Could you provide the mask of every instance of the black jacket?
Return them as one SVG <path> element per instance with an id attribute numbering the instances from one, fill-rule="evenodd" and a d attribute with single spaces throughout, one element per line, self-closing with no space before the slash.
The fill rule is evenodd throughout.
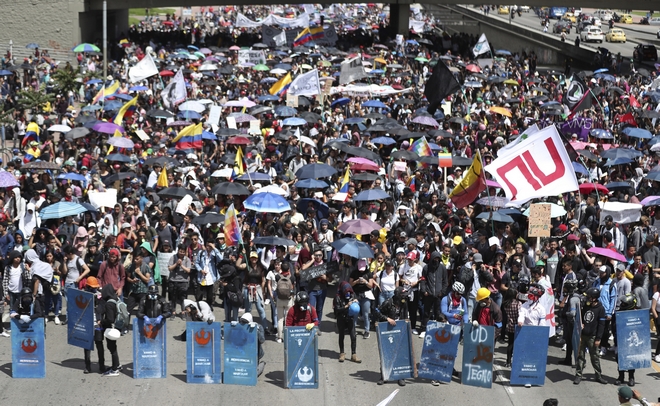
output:
<path id="1" fill-rule="evenodd" d="M 402 319 L 405 314 L 406 306 L 408 306 L 404 303 L 400 303 L 398 306 L 394 304 L 394 298 L 388 298 L 383 304 L 379 306 L 376 310 L 378 314 L 378 321 L 383 322 L 387 321 L 388 317 L 394 320 L 398 320 Z"/>
<path id="2" fill-rule="evenodd" d="M 98 301 L 96 308 L 96 320 L 100 320 L 103 329 L 112 328 L 117 316 L 117 308 L 116 303 L 109 302 L 109 300 L 113 300 L 117 301 L 118 299 L 113 286 L 110 284 L 106 284 L 101 291 L 101 300 Z"/>
<path id="3" fill-rule="evenodd" d="M 170 304 L 161 297 L 159 296 L 157 300 L 149 300 L 147 295 L 141 299 L 137 315 L 138 318 L 142 319 L 145 315 L 151 319 L 160 316 L 166 319 L 171 316 L 170 308 Z"/>
<path id="4" fill-rule="evenodd" d="M 606 313 L 603 306 L 600 302 L 595 306 L 588 306 L 585 304 L 582 308 L 582 335 L 592 337 L 602 337 L 605 325 Z"/>
<path id="5" fill-rule="evenodd" d="M 445 296 L 447 294 L 448 282 L 447 270 L 441 260 L 442 254 L 436 251 L 434 251 L 431 255 L 429 263 L 423 267 L 422 275 L 424 279 L 421 283 L 420 287 L 422 294 L 427 293 L 432 296 L 441 297 Z"/>

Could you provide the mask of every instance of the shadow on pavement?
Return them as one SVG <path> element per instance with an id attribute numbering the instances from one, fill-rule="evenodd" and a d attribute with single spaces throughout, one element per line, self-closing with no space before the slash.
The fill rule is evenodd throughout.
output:
<path id="1" fill-rule="evenodd" d="M 131 362 L 132 363 L 122 365 L 122 369 L 121 373 L 131 378 L 133 378 L 133 363 Z"/>
<path id="2" fill-rule="evenodd" d="M 284 372 L 282 371 L 273 371 L 266 374 L 265 373 L 266 382 L 274 385 L 281 388 L 285 387 L 284 382 Z"/>
<path id="3" fill-rule="evenodd" d="M 333 350 L 323 349 L 319 349 L 318 352 L 319 357 L 327 358 L 337 360 L 339 356 L 339 353 Z"/>
<path id="4" fill-rule="evenodd" d="M 177 379 L 178 379 L 184 383 L 187 383 L 187 376 L 184 370 L 184 374 L 171 374 L 171 376 Z"/>
<path id="5" fill-rule="evenodd" d="M 10 377 L 12 377 L 12 363 L 10 362 L 1 366 L 0 367 L 0 371 L 1 371 Z"/>
<path id="6" fill-rule="evenodd" d="M 55 362 L 50 362 L 56 365 L 66 368 L 78 370 L 83 371 L 85 367 L 84 359 L 76 358 L 69 359 L 63 360 L 59 363 Z M 98 362 L 92 362 L 92 369 L 98 368 Z"/>
<path id="7" fill-rule="evenodd" d="M 551 382 L 555 383 L 565 381 L 565 382 L 572 381 L 575 377 L 574 373 L 569 373 L 565 371 L 558 369 L 551 370 L 553 371 L 547 370 L 546 372 L 546 376 Z"/>
<path id="8" fill-rule="evenodd" d="M 381 376 L 380 372 L 373 371 L 367 370 L 363 370 L 352 373 L 349 375 L 352 376 L 360 380 L 370 382 L 376 383 L 381 377 Z"/>

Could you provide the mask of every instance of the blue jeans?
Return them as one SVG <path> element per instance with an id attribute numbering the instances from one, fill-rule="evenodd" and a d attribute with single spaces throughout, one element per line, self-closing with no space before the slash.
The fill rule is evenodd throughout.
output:
<path id="1" fill-rule="evenodd" d="M 239 307 L 237 306 L 233 306 L 225 297 L 224 302 L 225 318 L 225 322 L 238 321 L 238 315 Z"/>
<path id="2" fill-rule="evenodd" d="M 327 290 L 315 290 L 308 292 L 310 300 L 310 306 L 315 308 L 318 316 L 319 324 L 322 320 L 323 310 L 324 303 L 327 295 Z"/>
<path id="3" fill-rule="evenodd" d="M 75 283 L 65 283 L 64 288 L 62 291 L 62 293 L 64 297 L 67 301 L 67 305 L 69 301 L 68 295 L 67 293 L 69 289 L 76 289 Z"/>
<path id="4" fill-rule="evenodd" d="M 49 289 L 44 289 L 44 296 L 46 311 L 46 317 L 52 310 L 55 316 L 59 316 L 61 312 L 62 298 L 61 294 L 53 295 Z"/>
<path id="5" fill-rule="evenodd" d="M 273 325 L 273 329 L 276 329 L 278 325 L 278 321 L 277 302 L 277 296 L 276 291 L 273 291 L 273 298 L 271 298 L 270 306 L 271 308 L 271 317 Z"/>
<path id="6" fill-rule="evenodd" d="M 491 300 L 492 300 L 499 306 L 497 307 L 501 307 L 502 301 L 502 294 L 498 292 L 499 293 L 491 293 Z"/>
<path id="7" fill-rule="evenodd" d="M 263 305 L 262 298 L 258 295 L 256 295 L 256 301 L 252 302 L 249 299 L 248 292 L 248 288 L 244 286 L 244 307 L 246 313 L 250 313 L 252 308 L 252 303 L 255 303 L 259 316 L 261 319 L 261 323 L 265 331 L 269 330 L 268 329 L 268 325 L 265 310 Z"/>
<path id="8" fill-rule="evenodd" d="M 360 313 L 364 320 L 365 332 L 368 332 L 370 329 L 370 316 L 371 302 L 368 298 L 358 299 L 360 306 Z M 354 318 L 354 322 L 357 328 L 358 314 Z"/>
<path id="9" fill-rule="evenodd" d="M 381 291 L 378 297 L 378 306 L 382 305 L 385 301 L 393 297 L 394 293 L 394 291 Z"/>

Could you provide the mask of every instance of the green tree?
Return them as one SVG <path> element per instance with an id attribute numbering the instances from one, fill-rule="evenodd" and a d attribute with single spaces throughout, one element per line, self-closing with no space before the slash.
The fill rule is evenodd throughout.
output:
<path id="1" fill-rule="evenodd" d="M 55 89 L 61 94 L 66 97 L 70 91 L 77 94 L 82 83 L 81 69 L 78 66 L 75 70 L 69 66 L 62 69 L 58 69 L 53 73 L 52 78 L 55 84 Z"/>
<path id="2" fill-rule="evenodd" d="M 43 84 L 42 87 L 37 91 L 31 88 L 19 92 L 17 96 L 17 103 L 21 108 L 26 109 L 30 109 L 33 114 L 37 114 L 43 111 L 43 109 L 47 103 L 52 103 L 55 98 L 55 94 L 47 94 L 44 90 Z"/>

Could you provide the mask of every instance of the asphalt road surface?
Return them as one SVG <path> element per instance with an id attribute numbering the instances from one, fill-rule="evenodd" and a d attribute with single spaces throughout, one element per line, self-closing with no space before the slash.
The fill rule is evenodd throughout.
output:
<path id="1" fill-rule="evenodd" d="M 44 404 L 53 405 L 123 404 L 130 405 L 215 404 L 322 405 L 376 405 L 399 388 L 399 391 L 389 405 L 456 404 L 477 404 L 529 406 L 542 404 L 545 399 L 553 397 L 560 399 L 560 405 L 600 406 L 617 404 L 616 389 L 613 383 L 616 378 L 616 364 L 613 353 L 608 354 L 602 362 L 604 375 L 612 384 L 603 385 L 593 381 L 593 369 L 588 365 L 585 371 L 585 380 L 578 386 L 572 384 L 574 372 L 570 367 L 556 365 L 565 355 L 551 339 L 545 387 L 510 387 L 508 383 L 509 371 L 503 369 L 506 347 L 496 343 L 494 383 L 491 390 L 461 385 L 459 378 L 435 388 L 425 379 L 411 379 L 404 388 L 393 382 L 379 387 L 375 382 L 380 378 L 377 340 L 374 333 L 366 340 L 361 336 L 362 328 L 358 328 L 357 352 L 363 363 L 338 363 L 338 347 L 334 321 L 330 316 L 332 298 L 327 298 L 324 311 L 325 315 L 321 327 L 323 334 L 319 339 L 320 385 L 317 390 L 287 390 L 283 384 L 283 345 L 275 342 L 272 336 L 264 343 L 266 367 L 255 388 L 227 385 L 186 385 L 185 344 L 171 338 L 185 330 L 185 322 L 179 319 L 168 321 L 167 366 L 168 377 L 164 379 L 136 380 L 132 378 L 132 334 L 119 339 L 119 357 L 124 368 L 119 377 L 103 377 L 97 373 L 96 352 L 92 353 L 92 374 L 84 375 L 83 349 L 67 345 L 65 325 L 57 326 L 50 321 L 47 326 L 47 377 L 43 379 L 12 379 L 10 338 L 0 338 L 0 403 L 17 405 Z M 660 394 L 657 383 L 660 378 L 660 367 L 654 363 L 652 369 L 636 371 L 637 389 L 649 399 L 656 399 Z M 413 335 L 416 360 L 420 355 L 422 340 Z M 223 310 L 216 310 L 216 319 L 224 320 Z M 462 350 L 461 345 L 457 362 L 459 372 Z M 346 337 L 346 349 L 350 350 L 350 339 Z M 255 322 L 259 318 L 254 309 Z"/>

